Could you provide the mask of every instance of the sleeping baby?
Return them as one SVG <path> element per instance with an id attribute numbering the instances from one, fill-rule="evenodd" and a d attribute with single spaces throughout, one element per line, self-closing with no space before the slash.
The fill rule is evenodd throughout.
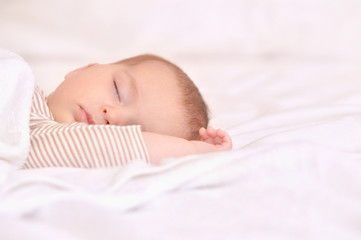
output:
<path id="1" fill-rule="evenodd" d="M 197 88 L 187 75 L 178 67 L 172 63 L 160 57 L 147 54 L 125 59 L 115 63 L 107 64 L 91 64 L 75 70 L 66 75 L 64 81 L 47 98 L 37 85 L 34 92 L 30 120 L 31 149 L 24 168 L 54 167 L 79 167 L 84 168 L 120 166 L 134 160 L 141 160 L 154 164 L 160 164 L 162 159 L 169 157 L 179 157 L 191 154 L 197 154 L 217 151 L 230 150 L 232 146 L 231 138 L 225 131 L 208 127 L 208 118 L 207 107 Z"/>

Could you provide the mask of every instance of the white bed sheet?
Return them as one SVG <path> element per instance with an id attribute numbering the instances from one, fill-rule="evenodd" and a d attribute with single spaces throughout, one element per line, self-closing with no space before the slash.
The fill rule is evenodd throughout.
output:
<path id="1" fill-rule="evenodd" d="M 284 0 L 256 1 L 155 1 L 63 1 L 58 3 L 42 0 L 27 1 L 4 1 L 0 14 L 1 45 L 22 55 L 33 68 L 39 84 L 50 93 L 68 70 L 95 61 L 111 62 L 127 56 L 144 52 L 158 53 L 176 62 L 194 79 L 210 106 L 213 125 L 224 128 L 231 134 L 234 144 L 234 151 L 166 160 L 162 167 L 152 167 L 136 161 L 125 168 L 88 170 L 80 169 L 45 169 L 9 172 L 0 188 L 0 239 L 261 239 L 361 239 L 361 175 L 361 87 L 360 48 L 361 32 L 359 11 L 361 7 L 359 1 L 288 1 Z M 70 14 L 77 15 L 72 21 L 63 19 Z"/>

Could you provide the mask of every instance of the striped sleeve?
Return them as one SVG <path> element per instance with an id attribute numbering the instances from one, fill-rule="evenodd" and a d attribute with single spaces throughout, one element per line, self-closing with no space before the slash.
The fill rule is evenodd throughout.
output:
<path id="1" fill-rule="evenodd" d="M 30 119 L 30 140 L 31 146 L 28 158 L 23 168 L 62 167 L 96 168 L 99 167 L 111 167 L 124 165 L 133 160 L 138 159 L 150 163 L 148 153 L 142 135 L 140 126 L 136 125 L 132 126 L 98 125 L 91 125 L 76 122 L 68 124 L 62 124 L 55 122 L 53 117 L 46 103 L 46 98 L 44 93 L 37 85 L 34 91 Z"/>
<path id="2" fill-rule="evenodd" d="M 50 124 L 36 129 L 36 133 L 31 135 L 31 148 L 28 159 L 23 168 L 60 167 L 98 168 L 121 166 L 136 159 L 150 162 L 146 147 L 141 132 L 140 126 L 127 126 L 97 125 L 89 125 L 82 123 L 72 123 L 70 124 Z"/>
<path id="3" fill-rule="evenodd" d="M 37 86 L 39 85 L 35 85 L 35 89 L 33 94 L 31 110 L 30 119 L 30 130 L 43 126 L 45 124 L 52 124 L 56 123 L 54 120 L 53 116 L 50 111 L 46 103 L 46 100 L 44 92 Z"/>

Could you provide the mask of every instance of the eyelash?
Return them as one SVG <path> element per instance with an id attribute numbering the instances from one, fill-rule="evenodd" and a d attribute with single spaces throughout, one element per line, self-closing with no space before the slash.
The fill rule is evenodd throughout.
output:
<path id="1" fill-rule="evenodd" d="M 116 82 L 117 81 L 113 81 L 115 90 L 116 90 L 116 93 L 118 97 L 118 100 L 121 101 L 121 100 L 118 88 Z"/>

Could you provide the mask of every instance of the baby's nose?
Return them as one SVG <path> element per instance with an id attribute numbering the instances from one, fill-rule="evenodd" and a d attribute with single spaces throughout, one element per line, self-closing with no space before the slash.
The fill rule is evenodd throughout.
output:
<path id="1" fill-rule="evenodd" d="M 120 120 L 120 111 L 114 107 L 108 106 L 104 106 L 102 109 L 103 118 L 104 120 L 104 124 L 111 125 L 121 125 Z"/>
<path id="2" fill-rule="evenodd" d="M 104 122 L 104 124 L 108 124 L 107 125 L 111 124 L 110 119 L 110 115 L 109 117 L 110 113 L 109 114 L 110 109 L 108 107 L 104 106 L 105 107 L 102 107 L 101 111 L 102 111 Z"/>

